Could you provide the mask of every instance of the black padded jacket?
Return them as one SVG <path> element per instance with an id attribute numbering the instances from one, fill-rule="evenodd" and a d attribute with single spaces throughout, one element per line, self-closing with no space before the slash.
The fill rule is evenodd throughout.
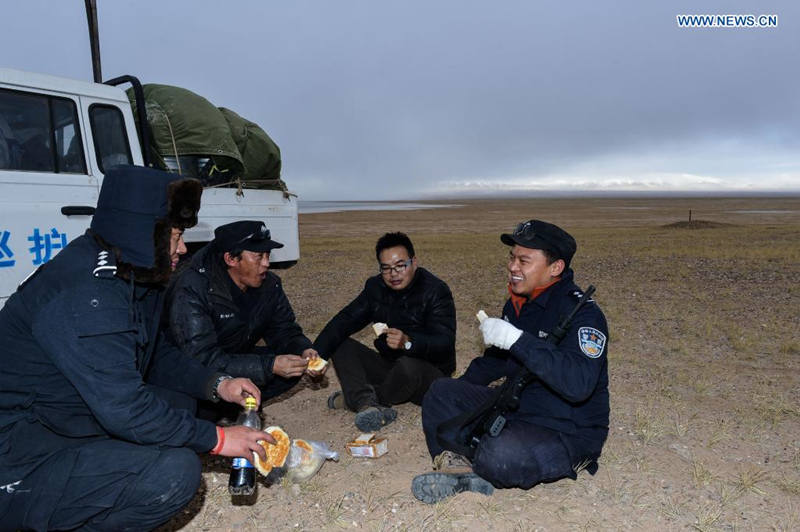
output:
<path id="1" fill-rule="evenodd" d="M 448 285 L 424 268 L 418 268 L 410 285 L 403 290 L 395 291 L 386 286 L 380 275 L 369 278 L 360 294 L 329 321 L 317 338 L 314 345 L 322 358 L 329 358 L 344 340 L 370 323 L 382 322 L 393 328 L 401 330 L 411 338 L 412 346 L 410 350 L 388 348 L 385 334 L 378 337 L 373 344 L 382 355 L 392 358 L 408 356 L 427 360 L 448 376 L 455 370 L 455 340 L 456 326 L 455 305 Z"/>
<path id="2" fill-rule="evenodd" d="M 300 354 L 312 345 L 297 322 L 292 308 L 285 294 L 279 277 L 270 271 L 260 287 L 248 289 L 248 296 L 258 300 L 248 312 L 242 312 L 231 294 L 232 284 L 225 268 L 217 259 L 212 242 L 197 252 L 186 270 L 181 273 L 170 288 L 167 303 L 169 314 L 169 333 L 173 341 L 186 353 L 194 357 L 211 369 L 239 377 L 249 377 L 256 385 L 264 385 L 272 379 L 275 354 Z M 257 341 L 264 339 L 268 349 L 256 348 Z"/>

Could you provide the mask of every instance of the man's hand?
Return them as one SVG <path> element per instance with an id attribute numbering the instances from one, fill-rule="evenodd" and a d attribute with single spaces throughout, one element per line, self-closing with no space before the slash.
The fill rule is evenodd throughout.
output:
<path id="1" fill-rule="evenodd" d="M 319 353 L 313 348 L 308 348 L 303 351 L 301 355 L 304 360 L 306 360 L 306 363 L 313 359 L 320 358 Z M 325 374 L 327 370 L 328 366 L 327 364 L 320 370 L 312 370 L 306 369 L 306 373 L 310 376 L 314 378 L 318 378 Z"/>
<path id="2" fill-rule="evenodd" d="M 301 356 L 289 354 L 276 355 L 273 367 L 273 374 L 286 378 L 298 377 L 302 375 L 306 369 L 307 365 L 307 360 Z"/>
<path id="3" fill-rule="evenodd" d="M 393 328 L 389 328 L 385 330 L 386 338 L 386 342 L 389 348 L 394 349 L 404 349 L 405 342 L 409 341 L 409 337 L 402 331 L 398 329 Z"/>
<path id="4" fill-rule="evenodd" d="M 309 360 L 313 358 L 317 358 L 319 357 L 319 353 L 313 348 L 307 348 L 301 353 L 301 357 L 306 360 Z"/>
<path id="5" fill-rule="evenodd" d="M 256 442 L 260 440 L 266 441 L 273 444 L 277 442 L 274 439 L 269 433 L 259 430 L 244 426 L 239 425 L 224 427 L 225 439 L 222 448 L 218 454 L 227 457 L 240 457 L 252 461 L 254 450 L 262 459 L 266 460 L 266 454 L 264 448 Z"/>
<path id="6" fill-rule="evenodd" d="M 523 331 L 517 328 L 504 320 L 496 318 L 487 318 L 480 324 L 480 329 L 483 335 L 485 345 L 490 346 L 495 346 L 501 349 L 508 350 L 521 336 Z"/>
<path id="7" fill-rule="evenodd" d="M 238 404 L 244 407 L 246 397 L 251 396 L 255 398 L 256 402 L 260 404 L 260 390 L 250 379 L 244 378 L 223 379 L 217 389 L 217 395 L 224 401 Z"/>

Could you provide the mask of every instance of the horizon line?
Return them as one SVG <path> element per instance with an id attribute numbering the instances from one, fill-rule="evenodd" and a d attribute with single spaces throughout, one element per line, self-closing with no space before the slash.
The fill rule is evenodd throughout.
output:
<path id="1" fill-rule="evenodd" d="M 506 191 L 497 191 L 490 193 L 457 193 L 450 195 L 425 195 L 396 198 L 348 199 L 339 198 L 331 199 L 303 198 L 298 194 L 298 201 L 334 202 L 349 202 L 358 203 L 379 202 L 383 203 L 400 202 L 417 202 L 475 200 L 531 199 L 538 198 L 556 199 L 571 198 L 603 198 L 607 199 L 656 198 L 695 198 L 699 199 L 710 198 L 720 199 L 729 198 L 771 198 L 800 197 L 800 189 L 788 189 L 786 190 L 750 190 L 746 191 L 724 190 L 681 190 L 659 191 L 590 191 L 586 190 L 576 191 L 555 190 L 539 191 L 529 190 L 516 192 Z"/>

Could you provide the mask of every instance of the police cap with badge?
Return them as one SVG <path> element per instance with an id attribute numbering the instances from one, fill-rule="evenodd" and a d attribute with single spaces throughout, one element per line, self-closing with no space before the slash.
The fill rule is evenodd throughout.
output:
<path id="1" fill-rule="evenodd" d="M 534 219 L 518 224 L 513 233 L 505 233 L 501 235 L 501 241 L 508 246 L 518 245 L 532 249 L 547 250 L 555 256 L 556 260 L 561 259 L 565 261 L 565 271 L 569 266 L 572 258 L 576 252 L 577 246 L 575 239 L 568 233 L 556 225 L 539 220 Z"/>
<path id="2" fill-rule="evenodd" d="M 271 234 L 263 222 L 246 220 L 231 223 L 220 226 L 215 229 L 215 245 L 218 250 L 224 252 L 229 252 L 234 254 L 241 251 L 264 252 L 268 252 L 273 249 L 282 248 L 284 245 L 271 239 Z"/>

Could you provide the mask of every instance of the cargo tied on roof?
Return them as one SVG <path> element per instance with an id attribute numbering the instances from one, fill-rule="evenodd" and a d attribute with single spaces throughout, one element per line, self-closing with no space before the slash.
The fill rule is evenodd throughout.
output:
<path id="1" fill-rule="evenodd" d="M 200 179 L 207 186 L 233 186 L 243 188 L 257 188 L 287 191 L 287 187 L 280 177 L 281 169 L 280 149 L 262 128 L 229 109 L 215 107 L 210 101 L 184 88 L 158 84 L 143 84 L 147 119 L 150 129 L 150 147 L 151 158 L 160 168 Z M 129 88 L 128 96 L 135 111 L 136 104 L 133 91 Z"/>
<path id="2" fill-rule="evenodd" d="M 200 179 L 204 184 L 197 224 L 182 235 L 190 255 L 213 239 L 215 227 L 239 221 L 258 221 L 268 228 L 275 241 L 284 245 L 271 251 L 270 268 L 289 268 L 299 260 L 299 230 L 297 198 L 281 179 L 282 161 L 280 149 L 259 126 L 228 109 L 216 108 L 211 102 L 189 90 L 157 84 L 143 86 L 135 76 L 124 74 L 100 83 L 90 82 L 0 67 L 0 264 L 0 309 L 31 273 L 31 267 L 37 268 L 47 263 L 90 227 L 105 174 L 117 166 L 146 166 Z"/>

